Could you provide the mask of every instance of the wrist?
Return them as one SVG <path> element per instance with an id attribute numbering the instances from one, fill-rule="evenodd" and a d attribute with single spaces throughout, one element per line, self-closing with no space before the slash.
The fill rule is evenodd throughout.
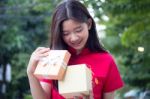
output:
<path id="1" fill-rule="evenodd" d="M 32 72 L 28 72 L 27 70 L 27 75 L 28 77 L 33 76 L 34 76 L 34 73 Z"/>

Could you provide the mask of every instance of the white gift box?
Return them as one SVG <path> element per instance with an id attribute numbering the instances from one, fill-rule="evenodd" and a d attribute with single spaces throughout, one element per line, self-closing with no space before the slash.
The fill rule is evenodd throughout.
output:
<path id="1" fill-rule="evenodd" d="M 38 64 L 35 70 L 34 74 L 39 78 L 53 79 L 56 80 L 62 80 L 64 76 L 66 70 L 67 64 L 71 55 L 67 50 L 50 50 L 49 54 L 48 56 L 41 59 Z"/>
<path id="2" fill-rule="evenodd" d="M 72 65 L 67 67 L 66 73 L 64 79 L 62 81 L 58 81 L 59 91 L 60 94 L 66 98 L 72 98 L 76 96 L 78 96 L 89 95 L 92 90 L 92 74 L 90 69 L 84 64 L 81 64 L 77 65 Z"/>

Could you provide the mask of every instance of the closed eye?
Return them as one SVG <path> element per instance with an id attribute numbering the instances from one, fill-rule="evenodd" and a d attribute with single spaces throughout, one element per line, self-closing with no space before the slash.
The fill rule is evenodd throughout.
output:
<path id="1" fill-rule="evenodd" d="M 63 36 L 69 35 L 69 32 L 65 31 L 63 31 Z"/>
<path id="2" fill-rule="evenodd" d="M 82 32 L 83 29 L 80 27 L 76 29 L 75 32 L 77 33 Z"/>

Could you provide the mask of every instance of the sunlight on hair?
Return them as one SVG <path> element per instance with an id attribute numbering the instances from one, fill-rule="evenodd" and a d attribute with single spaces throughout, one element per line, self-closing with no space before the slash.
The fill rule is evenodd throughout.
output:
<path id="1" fill-rule="evenodd" d="M 93 10 L 92 5 L 88 5 L 88 8 L 87 8 L 91 16 L 94 18 L 94 8 Z"/>
<path id="2" fill-rule="evenodd" d="M 99 20 L 100 22 L 99 18 L 95 17 L 94 12 L 94 11 L 91 5 L 88 6 L 88 11 L 89 11 L 92 17 L 93 17 L 96 24 L 96 26 L 99 38 L 105 38 L 106 36 L 105 32 L 106 26 L 102 24 L 99 24 Z M 109 19 L 106 15 L 102 15 L 102 19 L 105 21 L 108 21 Z"/>

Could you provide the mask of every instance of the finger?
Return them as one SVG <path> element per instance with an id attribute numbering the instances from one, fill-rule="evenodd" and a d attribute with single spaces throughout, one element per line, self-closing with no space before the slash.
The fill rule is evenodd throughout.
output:
<path id="1" fill-rule="evenodd" d="M 45 57 L 49 55 L 49 52 L 44 52 L 46 53 L 39 54 L 39 57 Z"/>
<path id="2" fill-rule="evenodd" d="M 45 48 L 40 50 L 37 52 L 41 54 L 43 53 L 47 53 L 46 52 L 50 51 L 50 48 Z"/>
<path id="3" fill-rule="evenodd" d="M 74 96 L 73 99 L 79 99 L 79 97 L 78 96 Z"/>
<path id="4" fill-rule="evenodd" d="M 44 58 L 45 56 L 46 58 L 49 54 L 47 51 L 46 53 L 40 54 L 34 53 L 32 59 L 38 61 Z"/>
<path id="5" fill-rule="evenodd" d="M 82 98 L 85 99 L 90 99 L 89 96 L 89 95 L 82 94 Z"/>

